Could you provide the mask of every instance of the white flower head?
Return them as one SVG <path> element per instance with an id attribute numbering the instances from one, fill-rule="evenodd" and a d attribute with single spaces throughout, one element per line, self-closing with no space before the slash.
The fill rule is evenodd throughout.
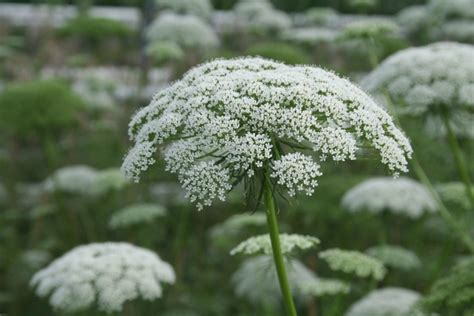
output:
<path id="1" fill-rule="evenodd" d="M 159 9 L 167 9 L 180 14 L 184 14 L 195 15 L 204 18 L 209 18 L 211 14 L 213 9 L 210 0 L 156 0 L 157 5 Z"/>
<path id="2" fill-rule="evenodd" d="M 394 22 L 389 19 L 379 18 L 374 18 L 370 19 L 364 19 L 351 22 L 345 25 L 341 31 L 340 37 L 344 39 L 351 40 L 359 40 L 376 39 L 382 37 L 387 37 L 399 34 L 400 30 L 399 26 Z"/>
<path id="3" fill-rule="evenodd" d="M 109 221 L 109 227 L 113 229 L 131 226 L 137 224 L 149 223 L 153 221 L 157 218 L 166 215 L 166 209 L 160 205 L 154 204 L 144 203 L 142 204 L 137 204 L 131 205 L 114 212 Z"/>
<path id="4" fill-rule="evenodd" d="M 353 304 L 345 314 L 345 316 L 358 316 L 379 315 L 402 316 L 411 316 L 415 305 L 421 297 L 419 293 L 408 289 L 387 287 L 382 289 L 375 290 L 371 292 L 365 297 Z"/>
<path id="5" fill-rule="evenodd" d="M 281 35 L 283 39 L 297 43 L 316 46 L 316 45 L 324 43 L 331 43 L 336 39 L 337 33 L 336 31 L 328 28 L 316 27 L 301 27 L 299 28 L 293 28 L 286 31 Z"/>
<path id="6" fill-rule="evenodd" d="M 379 281 L 383 279 L 387 271 L 381 261 L 357 251 L 345 250 L 334 248 L 319 253 L 319 257 L 323 260 L 326 261 L 331 269 L 337 271 L 341 271 L 347 273 L 352 273 L 360 277 L 371 277 L 374 279 Z"/>
<path id="7" fill-rule="evenodd" d="M 235 5 L 234 10 L 236 17 L 236 21 L 239 28 L 243 28 L 253 32 L 266 34 L 271 33 L 279 33 L 291 27 L 291 19 L 286 13 L 275 9 L 270 1 L 264 0 L 241 0 Z"/>
<path id="8" fill-rule="evenodd" d="M 370 92 L 374 92 L 378 90 L 386 90 L 400 107 L 399 111 L 402 113 L 430 118 L 430 116 L 438 117 L 445 112 L 453 122 L 453 126 L 457 125 L 457 116 L 467 116 L 471 121 L 474 117 L 473 111 L 474 107 L 474 64 L 471 59 L 474 54 L 474 46 L 470 45 L 451 42 L 441 42 L 422 47 L 410 48 L 400 51 L 385 60 L 362 81 L 362 86 Z M 465 129 L 466 134 L 474 134 L 472 125 L 468 124 Z"/>
<path id="9" fill-rule="evenodd" d="M 58 191 L 71 194 L 76 194 L 88 196 L 98 196 L 106 193 L 110 191 L 119 190 L 129 183 L 129 181 L 118 168 L 112 168 L 101 170 L 99 171 L 91 167 L 82 165 L 73 165 L 61 168 L 55 171 L 55 173 L 49 177 L 43 182 L 42 189 L 48 192 Z"/>
<path id="10" fill-rule="evenodd" d="M 435 188 L 438 193 L 443 201 L 457 205 L 462 207 L 467 210 L 468 210 L 470 206 L 470 202 L 468 197 L 466 193 L 466 188 L 463 182 L 449 182 L 448 183 L 438 184 Z M 474 191 L 474 187 L 470 189 Z"/>
<path id="11" fill-rule="evenodd" d="M 381 261 L 386 266 L 398 269 L 405 270 L 411 270 L 420 268 L 422 264 L 420 259 L 417 254 L 412 251 L 399 246 L 389 245 L 382 245 L 378 246 L 372 247 L 366 250 L 367 254 Z"/>
<path id="12" fill-rule="evenodd" d="M 148 28 L 147 32 L 147 36 L 151 43 L 158 41 L 175 43 L 183 49 L 187 49 L 206 50 L 218 46 L 219 42 L 217 35 L 214 31 L 205 21 L 198 17 L 193 15 L 181 15 L 170 12 L 164 12 L 157 17 Z"/>
<path id="13" fill-rule="evenodd" d="M 408 178 L 402 177 L 395 179 L 387 177 L 376 177 L 365 181 L 357 185 L 348 191 L 344 196 L 341 203 L 343 207 L 351 212 L 366 211 L 379 214 L 384 211 L 388 211 L 395 214 L 400 214 L 408 217 L 414 219 L 421 217 L 424 213 L 432 213 L 437 211 L 437 202 L 433 196 L 426 187 L 414 180 Z"/>
<path id="14" fill-rule="evenodd" d="M 270 237 L 267 233 L 266 235 L 255 236 L 248 239 L 242 242 L 237 246 L 231 250 L 230 254 L 233 255 L 240 253 L 247 254 L 251 254 L 262 253 L 266 255 L 269 255 L 273 253 Z M 311 236 L 306 236 L 295 234 L 279 234 L 280 241 L 282 254 L 289 254 L 296 248 L 304 250 L 317 246 L 320 242 L 318 238 Z"/>
<path id="15" fill-rule="evenodd" d="M 189 198 L 201 208 L 217 199 L 224 200 L 227 192 L 244 178 L 261 179 L 266 169 L 271 169 L 270 179 L 292 194 L 301 191 L 310 195 L 317 184 L 316 178 L 321 174 L 318 162 L 308 154 L 314 151 L 320 158 L 340 161 L 356 159 L 359 142 L 380 152 L 381 160 L 395 174 L 407 171 L 407 160 L 412 150 L 406 137 L 393 123 L 391 117 L 366 94 L 348 81 L 320 68 L 309 66 L 291 66 L 259 58 L 248 57 L 230 60 L 217 60 L 203 64 L 190 70 L 182 79 L 156 94 L 151 103 L 137 112 L 129 124 L 129 135 L 134 144 L 125 159 L 121 169 L 126 175 L 137 180 L 141 172 L 156 161 L 154 157 L 160 143 L 168 142 L 164 153 L 167 170 L 178 175 L 179 179 Z"/>
<path id="16" fill-rule="evenodd" d="M 117 312 L 122 310 L 122 305 L 127 301 L 139 298 L 146 300 L 154 300 L 162 296 L 162 283 L 174 283 L 175 279 L 174 271 L 170 265 L 160 259 L 158 255 L 148 250 L 126 243 L 95 243 L 77 247 L 54 261 L 50 265 L 36 273 L 31 280 L 31 286 L 36 288 L 36 294 L 41 297 L 49 297 L 50 304 L 56 309 L 66 312 L 74 312 L 86 309 L 95 304 L 99 310 L 107 312 Z"/>
<path id="17" fill-rule="evenodd" d="M 279 286 L 277 272 L 271 256 L 262 255 L 247 259 L 242 263 L 238 269 L 232 276 L 232 282 L 234 286 L 235 295 L 246 299 L 252 303 L 261 306 L 263 302 L 269 305 L 278 305 L 281 298 L 281 292 Z M 292 291 L 296 298 L 303 300 L 307 297 L 307 294 L 302 292 L 303 285 L 312 281 L 316 281 L 316 277 L 313 272 L 304 266 L 300 261 L 292 259 L 285 259 L 289 282 L 292 288 Z"/>

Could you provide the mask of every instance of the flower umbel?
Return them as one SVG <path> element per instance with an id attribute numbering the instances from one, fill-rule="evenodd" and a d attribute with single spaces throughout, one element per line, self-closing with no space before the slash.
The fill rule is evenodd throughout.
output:
<path id="1" fill-rule="evenodd" d="M 270 237 L 267 233 L 266 235 L 255 236 L 248 239 L 241 243 L 233 249 L 231 250 L 230 254 L 234 255 L 238 253 L 251 254 L 262 253 L 267 255 L 272 254 L 272 247 Z M 315 237 L 311 236 L 306 236 L 294 234 L 280 234 L 279 239 L 280 237 L 281 249 L 282 253 L 285 254 L 291 253 L 295 248 L 303 249 L 308 249 L 314 247 L 320 243 L 319 239 Z"/>
<path id="2" fill-rule="evenodd" d="M 127 301 L 139 298 L 147 300 L 154 300 L 162 296 L 162 283 L 174 283 L 175 277 L 173 268 L 167 263 L 161 260 L 158 255 L 148 250 L 125 243 L 107 242 L 109 243 L 95 243 L 77 247 L 53 262 L 49 266 L 35 274 L 31 281 L 31 285 L 36 288 L 36 294 L 41 297 L 46 297 L 50 295 L 50 303 L 54 308 L 67 312 L 76 312 L 87 308 L 96 303 L 99 309 L 108 312 L 122 311 L 122 305 Z"/>
<path id="3" fill-rule="evenodd" d="M 407 160 L 412 151 L 408 140 L 392 121 L 391 117 L 366 94 L 348 81 L 320 68 L 308 66 L 290 66 L 260 58 L 242 58 L 230 60 L 217 60 L 203 64 L 192 69 L 180 80 L 156 94 L 151 103 L 137 112 L 131 121 L 128 134 L 135 144 L 125 159 L 122 169 L 125 174 L 137 181 L 141 172 L 155 162 L 154 155 L 160 143 L 170 141 L 165 153 L 168 171 L 178 174 L 182 186 L 188 191 L 188 197 L 200 207 L 210 205 L 216 199 L 225 200 L 225 193 L 247 176 L 256 175 L 261 180 L 268 167 L 273 170 L 272 175 L 281 187 L 286 189 L 290 195 L 300 191 L 311 194 L 317 184 L 316 178 L 321 175 L 318 162 L 309 155 L 293 151 L 314 152 L 324 159 L 328 158 L 339 161 L 355 159 L 359 143 L 379 151 L 382 161 L 394 174 L 407 171 Z M 287 167 L 297 171 L 290 177 Z"/>

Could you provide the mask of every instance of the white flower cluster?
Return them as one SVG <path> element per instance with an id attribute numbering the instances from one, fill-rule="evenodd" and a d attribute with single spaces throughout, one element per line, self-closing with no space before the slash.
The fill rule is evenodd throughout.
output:
<path id="1" fill-rule="evenodd" d="M 278 306 L 281 298 L 281 292 L 279 286 L 277 272 L 273 260 L 271 256 L 262 255 L 247 259 L 242 263 L 238 269 L 232 276 L 232 282 L 234 285 L 236 295 L 244 298 L 254 304 L 261 306 L 265 304 L 272 306 Z M 304 284 L 312 281 L 316 281 L 316 277 L 313 272 L 304 266 L 300 261 L 292 259 L 286 259 L 286 265 L 289 282 L 292 288 L 293 295 L 302 300 L 308 296 L 300 290 Z"/>
<path id="2" fill-rule="evenodd" d="M 299 28 L 293 28 L 286 31 L 280 36 L 287 41 L 308 45 L 317 45 L 323 43 L 329 43 L 335 40 L 337 35 L 336 31 L 328 28 L 314 27 L 303 27 Z"/>
<path id="3" fill-rule="evenodd" d="M 449 182 L 447 183 L 439 184 L 435 187 L 442 200 L 449 203 L 455 204 L 462 207 L 467 210 L 468 210 L 470 206 L 470 202 L 468 197 L 466 193 L 466 186 L 461 182 Z M 474 187 L 470 189 L 474 191 Z"/>
<path id="4" fill-rule="evenodd" d="M 257 33 L 278 33 L 291 27 L 291 19 L 285 12 L 277 10 L 274 8 L 270 1 L 266 0 L 240 0 L 235 6 L 233 10 L 236 16 L 236 20 L 238 28 L 242 28 Z"/>
<path id="5" fill-rule="evenodd" d="M 185 14 L 194 15 L 204 18 L 209 18 L 213 10 L 212 4 L 211 4 L 210 0 L 156 0 L 156 3 L 159 9 L 163 10 L 170 10 L 177 13 L 181 14 Z"/>
<path id="6" fill-rule="evenodd" d="M 47 267 L 34 275 L 30 285 L 36 288 L 36 294 L 41 297 L 50 296 L 49 302 L 56 309 L 68 312 L 73 312 L 86 309 L 96 304 L 99 310 L 107 312 L 120 312 L 123 304 L 127 301 L 139 298 L 146 300 L 154 300 L 162 296 L 162 283 L 174 283 L 175 275 L 172 267 L 167 263 L 161 260 L 158 255 L 148 250 L 126 243 L 95 243 L 77 247 L 54 261 Z"/>
<path id="7" fill-rule="evenodd" d="M 471 59 L 474 54 L 474 46 L 470 45 L 448 42 L 441 42 L 422 47 L 410 48 L 401 51 L 384 60 L 381 65 L 369 74 L 362 82 L 362 86 L 370 92 L 374 92 L 378 90 L 386 90 L 396 102 L 401 107 L 400 112 L 412 115 L 439 118 L 441 112 L 447 112 L 452 120 L 452 126 L 458 129 L 458 133 L 462 132 L 458 127 L 460 119 L 471 123 L 474 119 L 474 64 Z M 465 134 L 474 136 L 474 130 L 471 124 L 464 122 Z M 438 124 L 439 128 L 443 126 Z"/>
<path id="8" fill-rule="evenodd" d="M 157 17 L 148 28 L 147 33 L 147 37 L 151 43 L 156 42 L 170 42 L 175 43 L 183 49 L 187 49 L 206 50 L 218 46 L 219 42 L 217 35 L 214 31 L 205 21 L 198 17 L 193 15 L 181 15 L 170 12 L 164 12 Z"/>
<path id="9" fill-rule="evenodd" d="M 400 29 L 398 25 L 390 19 L 380 18 L 374 18 L 370 19 L 357 20 L 349 23 L 345 25 L 341 31 L 340 38 L 348 40 L 361 40 L 376 39 L 382 37 L 389 37 L 400 33 Z"/>
<path id="10" fill-rule="evenodd" d="M 350 286 L 346 282 L 336 279 L 328 279 L 316 277 L 313 279 L 311 279 L 301 285 L 301 290 L 303 294 L 313 297 L 320 297 L 330 295 L 334 295 L 347 294 L 350 290 Z"/>
<path id="11" fill-rule="evenodd" d="M 242 242 L 237 246 L 231 250 L 230 254 L 233 255 L 240 253 L 247 254 L 252 254 L 261 253 L 268 255 L 273 253 L 271 240 L 269 234 L 254 236 Z M 296 248 L 304 250 L 317 246 L 321 241 L 317 238 L 312 236 L 308 236 L 293 234 L 280 234 L 279 236 L 282 254 L 289 254 Z"/>
<path id="12" fill-rule="evenodd" d="M 72 88 L 76 94 L 80 95 L 85 101 L 88 108 L 92 110 L 103 111 L 112 110 L 116 108 L 116 103 L 114 97 L 114 92 L 116 88 L 116 84 L 112 81 L 95 76 L 92 74 L 88 74 L 73 82 Z"/>
<path id="13" fill-rule="evenodd" d="M 434 39 L 441 40 L 449 40 L 460 41 L 470 43 L 474 43 L 474 6 L 472 0 L 452 0 L 448 1 L 442 0 L 430 0 L 426 6 L 428 13 L 428 17 L 432 23 L 431 35 Z"/>
<path id="14" fill-rule="evenodd" d="M 316 186 L 318 185 L 317 178 L 322 175 L 319 169 L 319 165 L 310 157 L 297 152 L 295 153 L 290 153 L 284 156 L 279 160 L 275 161 L 273 165 L 273 170 L 271 177 L 276 178 L 278 184 L 286 188 L 290 196 L 294 196 L 298 192 L 304 192 L 308 195 L 312 195 Z"/>
<path id="15" fill-rule="evenodd" d="M 289 147 L 314 149 L 323 158 L 327 157 L 339 161 L 354 159 L 357 150 L 356 141 L 361 142 L 378 150 L 382 161 L 394 173 L 407 171 L 407 160 L 412 150 L 406 137 L 393 123 L 389 115 L 372 101 L 369 96 L 348 81 L 319 68 L 307 66 L 290 66 L 260 58 L 248 58 L 217 60 L 193 68 L 182 79 L 155 95 L 151 103 L 137 112 L 129 124 L 129 136 L 135 144 L 124 160 L 122 169 L 126 175 L 137 180 L 141 172 L 155 162 L 154 155 L 158 145 L 171 138 L 171 145 L 164 151 L 168 171 L 178 174 L 180 181 L 191 199 L 197 202 L 198 206 L 209 205 L 214 198 L 224 199 L 224 194 L 244 176 L 263 172 L 268 165 L 276 164 L 275 174 L 279 176 L 283 185 L 292 190 L 299 189 L 282 167 L 291 166 L 297 170 L 298 184 L 309 193 L 314 185 L 314 177 L 319 173 L 317 164 L 307 156 L 284 153 L 284 149 Z M 281 156 L 281 162 L 274 158 Z M 302 170 L 310 171 L 303 175 Z"/>
<path id="16" fill-rule="evenodd" d="M 385 266 L 392 267 L 397 269 L 406 270 L 411 270 L 420 268 L 422 264 L 420 259 L 417 254 L 412 251 L 399 246 L 389 245 L 379 245 L 381 246 L 372 247 L 366 250 L 367 254 L 381 261 Z"/>
<path id="17" fill-rule="evenodd" d="M 319 253 L 319 257 L 323 260 L 327 262 L 330 268 L 335 271 L 341 271 L 347 273 L 353 273 L 360 277 L 371 277 L 378 281 L 383 279 L 387 271 L 383 264 L 379 260 L 357 251 L 342 250 L 337 248 L 333 248 Z"/>
<path id="18" fill-rule="evenodd" d="M 144 203 L 142 204 L 137 204 L 131 205 L 114 212 L 109 221 L 109 227 L 113 229 L 127 227 L 137 224 L 145 223 L 149 223 L 153 221 L 157 218 L 166 215 L 166 210 L 160 205 L 154 204 Z"/>
<path id="19" fill-rule="evenodd" d="M 431 213 L 437 211 L 437 202 L 433 196 L 426 187 L 414 180 L 403 177 L 395 179 L 388 177 L 376 177 L 362 182 L 351 189 L 343 196 L 341 206 L 351 212 L 366 211 L 379 214 L 384 211 L 388 211 L 392 213 L 404 215 L 414 219 L 421 217 L 425 213 Z"/>
<path id="20" fill-rule="evenodd" d="M 120 171 L 119 169 L 114 168 L 99 170 L 83 165 L 74 165 L 72 166 L 67 166 L 59 169 L 52 175 L 43 182 L 43 191 L 50 192 L 58 191 L 71 194 L 76 194 L 90 196 L 97 196 L 113 190 L 119 190 L 129 182 Z"/>
<path id="21" fill-rule="evenodd" d="M 366 296 L 352 305 L 345 314 L 345 316 L 363 316 L 376 315 L 399 316 L 409 316 L 413 315 L 415 305 L 421 297 L 419 293 L 408 289 L 387 287 L 382 289 L 375 290 L 371 292 Z"/>
<path id="22" fill-rule="evenodd" d="M 329 7 L 314 7 L 307 10 L 304 14 L 303 21 L 305 25 L 311 25 L 324 26 L 326 27 L 332 25 L 334 21 L 338 19 L 338 12 L 333 9 Z"/>
<path id="23" fill-rule="evenodd" d="M 226 236 L 235 235 L 242 231 L 244 229 L 248 227 L 252 227 L 265 226 L 267 221 L 265 214 L 261 213 L 255 213 L 253 214 L 237 214 L 230 217 L 223 222 L 218 224 L 211 229 L 210 232 L 211 237 L 214 239 Z"/>
<path id="24" fill-rule="evenodd" d="M 421 5 L 417 5 L 415 6 L 410 6 L 403 9 L 397 14 L 396 18 L 398 23 L 405 33 L 409 35 L 413 35 L 418 32 L 422 32 L 429 22 L 427 22 L 428 16 L 428 11 L 425 6 Z"/>

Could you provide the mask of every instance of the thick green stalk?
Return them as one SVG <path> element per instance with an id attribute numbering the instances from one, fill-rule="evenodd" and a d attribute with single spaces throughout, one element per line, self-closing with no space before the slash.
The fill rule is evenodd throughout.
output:
<path id="1" fill-rule="evenodd" d="M 276 215 L 276 207 L 271 184 L 269 179 L 266 176 L 263 183 L 264 199 L 266 209 L 267 225 L 269 230 L 273 253 L 273 256 L 281 290 L 284 304 L 289 316 L 297 316 L 297 314 L 290 287 L 286 271 L 283 255 L 282 255 L 279 237 L 279 232 L 278 223 Z"/>
<path id="2" fill-rule="evenodd" d="M 466 165 L 459 145 L 455 134 L 450 123 L 446 113 L 442 113 L 443 120 L 447 133 L 448 140 L 451 150 L 453 154 L 456 166 L 458 170 L 459 175 L 464 183 L 466 189 L 466 193 L 470 201 L 471 207 L 474 210 L 474 191 L 473 191 L 468 169 Z"/>

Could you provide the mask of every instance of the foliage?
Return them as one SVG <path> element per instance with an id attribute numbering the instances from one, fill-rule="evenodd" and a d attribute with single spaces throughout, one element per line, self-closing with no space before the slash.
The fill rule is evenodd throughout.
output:
<path id="1" fill-rule="evenodd" d="M 252 46 L 248 48 L 246 54 L 250 56 L 259 56 L 270 59 L 283 62 L 283 63 L 292 65 L 293 64 L 311 64 L 311 56 L 305 51 L 293 45 L 283 43 L 275 42 L 269 42 L 267 43 L 259 43 Z"/>
<path id="2" fill-rule="evenodd" d="M 57 31 L 60 36 L 71 37 L 76 37 L 86 41 L 95 43 L 110 38 L 124 39 L 128 37 L 132 34 L 132 30 L 124 23 L 109 19 L 96 17 L 85 15 L 81 15 L 70 20 Z"/>
<path id="3" fill-rule="evenodd" d="M 84 107 L 84 103 L 81 98 L 72 92 L 67 86 L 60 82 L 49 80 L 47 81 L 33 81 L 29 82 L 12 84 L 8 86 L 2 91 L 0 91 L 0 129 L 6 135 L 10 137 L 24 137 L 39 136 L 47 134 L 52 137 L 57 133 L 72 127 L 78 122 L 78 118 L 79 110 Z"/>

